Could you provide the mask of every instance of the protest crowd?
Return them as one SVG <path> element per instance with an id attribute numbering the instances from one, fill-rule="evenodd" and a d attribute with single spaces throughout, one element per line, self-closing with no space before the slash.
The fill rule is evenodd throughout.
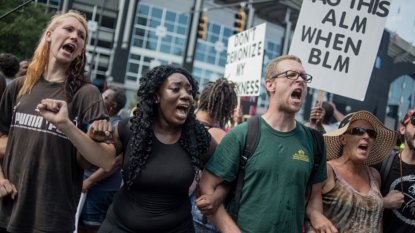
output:
<path id="1" fill-rule="evenodd" d="M 111 86 L 102 93 L 91 83 L 85 70 L 87 64 L 86 45 L 89 36 L 86 18 L 78 12 L 72 10 L 65 14 L 57 13 L 46 27 L 31 60 L 21 62 L 11 53 L 0 54 L 0 156 L 2 160 L 0 171 L 0 232 L 98 232 L 102 233 L 137 232 L 249 232 L 253 233 L 272 232 L 415 232 L 415 225 L 401 219 L 415 220 L 415 203 L 403 193 L 415 191 L 415 179 L 396 187 L 395 180 L 415 176 L 415 109 L 410 109 L 400 122 L 399 132 L 389 129 L 370 112 L 363 110 L 345 115 L 338 111 L 334 103 L 325 102 L 312 108 L 309 122 L 303 124 L 294 118 L 300 110 L 307 94 L 307 86 L 315 77 L 304 69 L 302 62 L 296 55 L 285 55 L 274 58 L 265 69 L 265 86 L 270 106 L 263 116 L 252 116 L 245 123 L 238 107 L 237 84 L 224 77 L 206 84 L 197 101 L 198 82 L 185 68 L 168 65 L 156 66 L 141 76 L 137 96 L 139 100 L 130 116 L 125 114 L 126 96 L 123 89 Z M 400 151 L 393 150 L 398 139 L 405 145 Z M 396 210 L 405 214 L 405 218 L 395 215 Z"/>

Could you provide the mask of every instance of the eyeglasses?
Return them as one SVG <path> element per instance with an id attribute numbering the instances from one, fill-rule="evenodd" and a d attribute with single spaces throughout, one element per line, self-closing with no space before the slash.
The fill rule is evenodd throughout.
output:
<path id="1" fill-rule="evenodd" d="M 370 129 L 366 129 L 358 127 L 355 128 L 353 128 L 348 130 L 343 134 L 349 134 L 361 136 L 366 132 L 370 138 L 374 138 L 374 140 L 377 136 L 377 132 L 374 130 Z"/>
<path id="2" fill-rule="evenodd" d="M 413 126 L 415 126 L 415 117 L 409 117 L 405 120 L 404 125 L 405 125 L 410 121 Z"/>
<path id="3" fill-rule="evenodd" d="M 108 96 L 104 93 L 102 93 L 102 97 L 104 100 L 108 99 Z"/>
<path id="4" fill-rule="evenodd" d="M 284 74 L 285 74 L 285 77 L 291 80 L 296 80 L 300 77 L 302 78 L 304 82 L 309 83 L 311 83 L 312 79 L 312 75 L 300 73 L 295 71 L 288 70 L 283 72 L 282 72 L 273 76 L 272 78 L 276 78 L 281 75 Z"/>

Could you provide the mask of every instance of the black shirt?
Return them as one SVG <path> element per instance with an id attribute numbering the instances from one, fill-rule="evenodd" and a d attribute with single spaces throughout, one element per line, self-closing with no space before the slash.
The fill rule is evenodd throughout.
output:
<path id="1" fill-rule="evenodd" d="M 401 208 L 395 210 L 385 209 L 383 216 L 383 225 L 385 233 L 400 233 L 415 232 L 415 207 L 410 208 L 402 204 Z M 403 189 L 405 200 L 408 205 L 415 205 L 415 165 L 409 165 L 402 161 Z M 394 158 L 389 175 L 383 187 L 381 187 L 381 192 L 384 197 L 392 190 L 396 190 L 401 192 L 400 162 L 399 156 L 398 155 Z M 373 166 L 380 171 L 380 165 L 378 166 Z"/>
<path id="2" fill-rule="evenodd" d="M 190 155 L 183 149 L 179 142 L 167 145 L 162 143 L 153 135 L 152 144 L 152 151 L 144 167 L 138 175 L 128 191 L 125 185 L 115 194 L 113 202 L 113 211 L 119 224 L 133 232 L 194 232 L 192 221 L 190 197 L 188 195 L 188 190 L 194 178 Z M 128 179 L 131 153 L 131 146 L 129 143 L 124 160 L 123 169 L 124 179 Z"/>
<path id="3" fill-rule="evenodd" d="M 77 165 L 76 156 L 76 149 L 69 139 L 52 124 L 41 116 L 37 107 L 41 100 L 47 98 L 64 100 L 61 83 L 48 82 L 42 78 L 36 83 L 30 93 L 18 98 L 18 93 L 26 78 L 22 77 L 12 81 L 7 87 L 0 104 L 0 132 L 8 134 L 8 142 L 2 168 L 5 178 L 15 185 L 18 193 L 14 201 L 10 195 L 0 199 L 0 227 L 6 228 L 10 232 L 73 232 L 75 223 L 75 215 L 82 186 L 83 170 Z M 96 120 L 109 118 L 99 90 L 93 84 L 84 84 L 75 94 L 72 101 L 68 103 L 68 117 L 81 131 L 86 131 L 86 125 Z"/>

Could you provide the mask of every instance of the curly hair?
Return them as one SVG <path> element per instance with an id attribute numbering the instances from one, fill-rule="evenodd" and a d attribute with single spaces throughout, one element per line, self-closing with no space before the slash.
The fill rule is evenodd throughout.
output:
<path id="1" fill-rule="evenodd" d="M 208 112 L 209 116 L 213 117 L 214 121 L 219 124 L 222 129 L 227 122 L 231 119 L 235 108 L 237 104 L 236 84 L 223 77 L 213 82 L 209 82 L 205 84 L 205 87 L 201 94 L 200 99 L 199 109 Z"/>
<path id="2" fill-rule="evenodd" d="M 10 78 L 14 78 L 17 73 L 19 70 L 20 69 L 19 62 L 18 58 L 12 54 L 7 53 L 5 54 L 1 54 L 0 57 L 0 70 L 6 77 Z"/>
<path id="3" fill-rule="evenodd" d="M 82 24 L 85 29 L 86 33 L 84 41 L 88 41 L 88 28 L 86 18 L 77 11 L 75 10 L 71 10 L 64 14 L 60 12 L 57 13 L 53 16 L 51 21 L 45 29 L 33 56 L 32 61 L 27 70 L 26 78 L 18 96 L 22 96 L 30 92 L 34 86 L 40 79 L 49 61 L 50 43 L 46 39 L 46 35 L 48 31 L 54 31 L 62 22 L 64 18 L 72 17 L 78 20 Z M 87 63 L 86 54 L 86 42 L 83 48 L 82 54 L 72 61 L 66 73 L 66 77 L 63 83 L 62 89 L 66 100 L 68 102 L 72 101 L 73 96 L 80 88 L 83 85 L 91 81 L 85 76 L 85 67 Z"/>
<path id="4" fill-rule="evenodd" d="M 168 65 L 162 65 L 154 68 L 143 75 L 140 79 L 140 85 L 137 94 L 140 100 L 137 104 L 134 116 L 131 120 L 132 138 L 132 149 L 130 161 L 128 178 L 126 182 L 127 188 L 129 189 L 140 172 L 144 167 L 147 160 L 151 154 L 152 144 L 152 140 L 154 136 L 153 129 L 154 123 L 157 116 L 157 104 L 155 104 L 155 96 L 162 84 L 168 77 L 174 73 L 179 73 L 184 75 L 188 80 L 192 87 L 193 92 L 192 96 L 195 97 L 198 90 L 198 85 L 194 78 L 185 70 L 181 68 Z M 199 179 L 198 170 L 202 169 L 202 156 L 206 153 L 209 148 L 211 138 L 206 129 L 197 121 L 194 112 L 194 107 L 192 106 L 186 119 L 182 127 L 182 132 L 179 141 L 180 144 L 191 157 L 191 163 L 193 168 L 193 172 L 198 182 Z"/>

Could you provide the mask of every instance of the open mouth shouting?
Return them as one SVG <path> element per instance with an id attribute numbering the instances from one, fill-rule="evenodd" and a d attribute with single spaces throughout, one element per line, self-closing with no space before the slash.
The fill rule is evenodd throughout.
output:
<path id="1" fill-rule="evenodd" d="M 359 152 L 363 152 L 361 153 L 366 154 L 368 151 L 368 144 L 362 144 L 358 146 L 358 147 Z"/>
<path id="2" fill-rule="evenodd" d="M 181 104 L 176 107 L 176 111 L 175 111 L 180 118 L 185 119 L 186 119 L 189 108 L 190 110 L 190 105 L 188 104 Z"/>
<path id="3" fill-rule="evenodd" d="M 65 53 L 65 54 L 70 55 L 72 55 L 76 48 L 77 47 L 73 44 L 70 43 L 66 44 L 62 47 L 62 48 Z"/>
<path id="4" fill-rule="evenodd" d="M 302 90 L 301 88 L 299 88 L 295 89 L 291 94 L 291 97 L 294 101 L 295 103 L 299 103 L 301 102 Z"/>

